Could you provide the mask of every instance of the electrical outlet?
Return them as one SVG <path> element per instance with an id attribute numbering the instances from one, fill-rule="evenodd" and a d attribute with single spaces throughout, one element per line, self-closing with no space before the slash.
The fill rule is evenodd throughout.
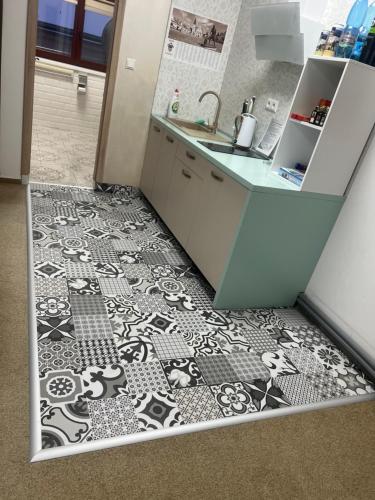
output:
<path id="1" fill-rule="evenodd" d="M 278 109 L 279 101 L 276 100 L 271 98 L 268 98 L 267 101 L 265 108 L 267 110 L 271 112 L 276 113 L 277 109 Z"/>

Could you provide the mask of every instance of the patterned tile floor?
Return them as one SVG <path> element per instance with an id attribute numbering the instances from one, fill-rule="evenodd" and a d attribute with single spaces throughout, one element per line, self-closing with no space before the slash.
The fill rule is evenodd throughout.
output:
<path id="1" fill-rule="evenodd" d="M 216 311 L 211 308 L 213 291 L 139 192 L 133 188 L 108 187 L 99 192 L 88 189 L 32 184 L 32 199 L 35 293 L 38 345 L 42 441 L 43 448 L 55 447 L 234 416 L 374 392 L 374 388 L 357 367 L 319 330 L 294 309 L 270 309 L 235 311 Z"/>

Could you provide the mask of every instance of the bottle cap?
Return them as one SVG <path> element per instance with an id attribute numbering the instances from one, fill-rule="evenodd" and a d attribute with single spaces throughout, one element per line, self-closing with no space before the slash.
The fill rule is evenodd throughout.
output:
<path id="1" fill-rule="evenodd" d="M 332 101 L 327 99 L 320 99 L 319 103 L 319 107 L 330 107 L 332 103 Z"/>

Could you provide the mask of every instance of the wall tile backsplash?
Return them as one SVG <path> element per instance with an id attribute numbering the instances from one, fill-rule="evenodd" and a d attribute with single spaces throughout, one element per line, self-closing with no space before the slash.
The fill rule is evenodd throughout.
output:
<path id="1" fill-rule="evenodd" d="M 216 105 L 216 100 L 209 96 L 200 105 L 198 101 L 199 97 L 205 90 L 213 90 L 220 93 L 223 79 L 241 5 L 241 0 L 207 0 L 203 2 L 199 0 L 180 0 L 172 2 L 174 6 L 228 24 L 228 31 L 225 44 L 221 56 L 221 62 L 219 72 L 202 68 L 170 59 L 164 55 L 162 58 L 158 82 L 153 107 L 153 113 L 162 115 L 166 114 L 169 101 L 175 88 L 179 88 L 181 92 L 180 105 L 180 117 L 185 119 L 194 120 L 198 118 L 208 118 L 212 121 L 213 115 Z"/>
<path id="2" fill-rule="evenodd" d="M 221 94 L 223 105 L 219 127 L 227 133 L 232 134 L 234 119 L 241 112 L 243 99 L 256 95 L 256 103 L 253 111 L 258 120 L 258 126 L 255 138 L 255 143 L 259 140 L 273 117 L 283 122 L 287 117 L 291 101 L 302 70 L 302 66 L 287 63 L 256 60 L 254 36 L 250 33 L 250 24 L 251 8 L 255 5 L 264 4 L 266 0 L 243 0 L 233 42 L 222 86 Z M 266 100 L 270 97 L 279 100 L 279 107 L 276 114 L 265 110 Z M 278 3 L 274 0 L 267 3 Z"/>

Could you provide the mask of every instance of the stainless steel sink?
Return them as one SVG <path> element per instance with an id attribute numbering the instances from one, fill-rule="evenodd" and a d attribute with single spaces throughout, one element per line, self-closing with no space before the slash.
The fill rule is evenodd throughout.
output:
<path id="1" fill-rule="evenodd" d="M 204 139 L 211 141 L 216 141 L 230 144 L 230 140 L 226 137 L 213 131 L 209 127 L 192 122 L 173 118 L 166 118 L 170 123 L 179 128 L 184 132 L 192 137 L 196 137 Z"/>

